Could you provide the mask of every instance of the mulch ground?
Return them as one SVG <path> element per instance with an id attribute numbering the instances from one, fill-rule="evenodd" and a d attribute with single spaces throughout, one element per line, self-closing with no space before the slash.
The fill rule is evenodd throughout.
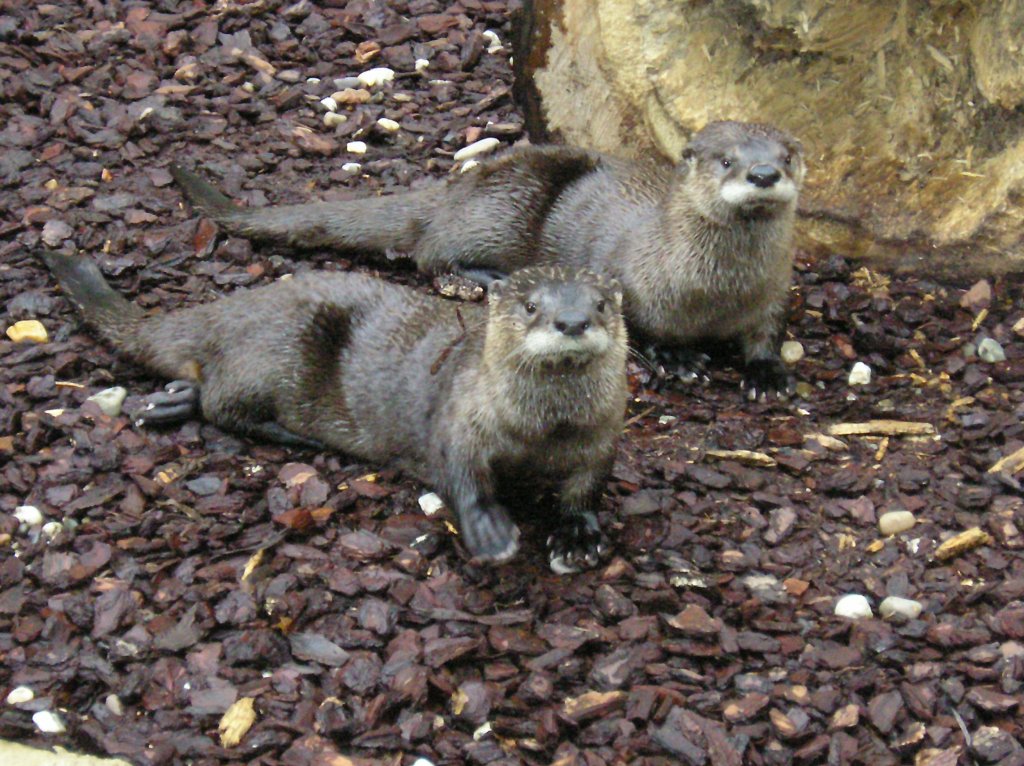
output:
<path id="1" fill-rule="evenodd" d="M 252 204 L 373 194 L 449 173 L 454 151 L 482 136 L 520 140 L 522 121 L 510 99 L 509 12 L 504 2 L 241 1 L 9 3 L 0 19 L 0 301 L 2 324 L 38 318 L 51 334 L 49 344 L 0 342 L 0 691 L 29 687 L 32 700 L 0 704 L 0 737 L 124 756 L 138 764 L 412 764 L 669 764 L 1024 764 L 1024 502 L 1013 466 L 988 470 L 1024 445 L 1024 316 L 1019 278 L 958 285 L 878 274 L 837 256 L 798 256 L 790 332 L 807 353 L 794 367 L 802 394 L 789 404 L 747 404 L 730 365 L 716 365 L 709 385 L 653 391 L 635 363 L 628 425 L 601 511 L 614 556 L 596 571 L 558 578 L 546 569 L 541 521 L 525 519 L 522 553 L 500 569 L 469 565 L 445 514 L 426 517 L 416 502 L 427 489 L 393 472 L 335 455 L 250 443 L 197 421 L 169 430 L 134 429 L 126 416 L 106 417 L 85 397 L 115 384 L 131 391 L 128 406 L 163 383 L 118 360 L 86 332 L 30 251 L 48 246 L 96 257 L 117 288 L 147 308 L 171 309 L 307 269 L 369 269 L 328 254 L 303 255 L 219 236 L 184 207 L 166 169 L 172 160 L 201 166 L 232 196 Z M 367 101 L 338 106 L 347 121 L 327 129 L 319 100 L 340 89 L 333 81 L 378 65 L 399 73 Z M 934 434 L 835 436 L 830 428 L 881 419 L 930 424 Z M 886 595 L 916 599 L 924 609 L 915 619 L 884 620 L 877 609 Z M 834 616 L 837 599 L 850 592 L 867 596 L 875 617 L 853 620 Z M 881 536 L 877 519 L 893 509 L 914 513 L 916 525 L 894 536 Z M 28 504 L 59 525 L 20 527 L 13 511 Z M 387 278 L 433 289 L 406 264 L 380 267 Z M 985 337 L 1000 342 L 1008 360 L 984 363 L 973 351 Z M 57 712 L 66 731 L 45 735 L 32 718 L 39 710 Z M 977 526 L 976 545 L 946 554 L 943 541 Z M 855 360 L 874 371 L 869 385 L 847 384 Z M 235 746 L 217 730 L 227 710 L 242 737 Z M 345 150 L 352 139 L 368 144 L 364 156 Z M 506 48 L 488 53 L 490 28 Z M 397 133 L 378 126 L 380 116 L 399 122 Z"/>

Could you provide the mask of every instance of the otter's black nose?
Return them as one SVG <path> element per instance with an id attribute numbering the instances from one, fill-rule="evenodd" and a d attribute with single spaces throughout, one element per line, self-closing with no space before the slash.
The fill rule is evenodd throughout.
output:
<path id="1" fill-rule="evenodd" d="M 573 337 L 582 335 L 590 326 L 590 318 L 586 313 L 576 310 L 567 310 L 558 314 L 554 320 L 553 324 L 558 331 L 568 336 Z"/>
<path id="2" fill-rule="evenodd" d="M 772 165 L 764 164 L 754 165 L 748 172 L 747 181 L 760 188 L 770 188 L 781 179 L 781 172 Z"/>

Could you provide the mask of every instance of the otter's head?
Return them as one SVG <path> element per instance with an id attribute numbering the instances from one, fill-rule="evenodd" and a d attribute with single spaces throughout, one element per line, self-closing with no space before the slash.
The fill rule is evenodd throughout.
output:
<path id="1" fill-rule="evenodd" d="M 701 214 L 715 220 L 723 220 L 737 215 L 747 217 L 770 217 L 794 208 L 805 175 L 801 143 L 784 132 L 767 125 L 727 121 L 711 122 L 694 135 L 682 154 L 689 198 L 696 203 Z"/>
<path id="2" fill-rule="evenodd" d="M 497 361 L 523 369 L 527 367 L 566 371 L 581 367 L 596 359 L 617 352 L 624 353 L 626 346 L 625 326 L 622 314 L 622 289 L 617 281 L 588 271 L 562 267 L 534 267 L 515 272 L 505 279 L 492 283 L 489 288 L 489 324 L 487 336 L 488 353 Z"/>

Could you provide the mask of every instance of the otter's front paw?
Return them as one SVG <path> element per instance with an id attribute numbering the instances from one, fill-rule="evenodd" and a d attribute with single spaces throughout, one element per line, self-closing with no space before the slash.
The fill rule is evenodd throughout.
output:
<path id="1" fill-rule="evenodd" d="M 709 376 L 707 372 L 707 365 L 710 361 L 710 357 L 706 354 L 686 347 L 670 347 L 650 346 L 645 349 L 645 353 L 656 369 L 660 366 L 667 375 L 673 376 L 683 383 L 688 384 L 699 382 L 705 383 L 709 381 Z"/>
<path id="2" fill-rule="evenodd" d="M 741 385 L 746 394 L 747 399 L 751 401 L 763 400 L 772 395 L 784 400 L 793 393 L 794 389 L 793 381 L 780 358 L 776 356 L 751 360 L 746 365 L 744 372 L 744 379 Z"/>
<path id="3" fill-rule="evenodd" d="M 143 407 L 134 414 L 134 423 L 139 426 L 157 424 L 175 424 L 192 418 L 199 414 L 200 391 L 198 385 L 190 381 L 178 380 L 167 384 L 163 392 L 154 393 L 143 400 Z"/>
<path id="4" fill-rule="evenodd" d="M 518 550 L 519 530 L 502 507 L 497 505 L 476 506 L 459 513 L 460 529 L 466 547 L 475 560 L 490 563 L 502 563 L 512 558 Z"/>
<path id="5" fill-rule="evenodd" d="M 547 541 L 550 568 L 557 574 L 564 574 L 576 572 L 597 566 L 608 548 L 606 539 L 601 531 L 595 514 L 588 512 L 572 514 Z"/>

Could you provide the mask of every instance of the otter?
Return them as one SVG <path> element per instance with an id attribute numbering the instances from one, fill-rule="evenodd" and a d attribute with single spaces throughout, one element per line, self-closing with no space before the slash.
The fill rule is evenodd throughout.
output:
<path id="1" fill-rule="evenodd" d="M 173 165 L 172 173 L 194 206 L 230 232 L 295 246 L 407 254 L 427 273 L 453 271 L 483 283 L 531 264 L 583 267 L 620 280 L 625 294 L 625 313 L 633 337 L 659 348 L 668 368 L 691 379 L 706 359 L 692 350 L 695 340 L 739 339 L 744 361 L 744 386 L 750 399 L 790 392 L 791 381 L 779 355 L 793 262 L 793 223 L 804 172 L 801 143 L 785 133 L 767 125 L 720 120 L 709 124 L 692 137 L 678 164 L 629 161 L 569 147 L 536 146 L 519 148 L 481 163 L 476 169 L 425 189 L 372 198 L 248 209 L 239 207 L 195 174 Z"/>
<path id="2" fill-rule="evenodd" d="M 465 546 L 476 560 L 500 564 L 517 553 L 519 532 L 502 503 L 523 486 L 550 487 L 559 497 L 562 515 L 548 545 L 552 569 L 566 571 L 597 565 L 605 543 L 593 508 L 611 468 L 616 440 L 625 426 L 627 341 L 620 286 L 612 279 L 573 269 L 540 267 L 523 270 L 491 285 L 488 306 L 458 304 L 367 276 L 348 273 L 311 273 L 250 290 L 241 290 L 208 304 L 150 317 L 114 290 L 89 258 L 46 253 L 42 259 L 89 324 L 120 353 L 173 382 L 151 398 L 138 419 L 144 423 L 175 422 L 200 412 L 210 423 L 252 437 L 336 450 L 369 462 L 394 464 L 436 489 L 454 511 Z"/>

